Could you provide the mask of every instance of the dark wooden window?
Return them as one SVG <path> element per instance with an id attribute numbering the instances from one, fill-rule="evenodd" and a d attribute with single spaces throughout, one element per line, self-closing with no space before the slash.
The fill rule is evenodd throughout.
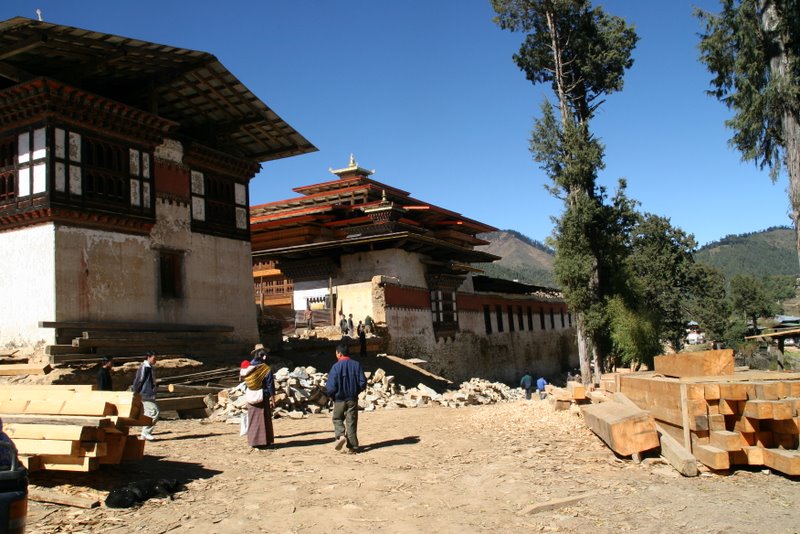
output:
<path id="1" fill-rule="evenodd" d="M 456 292 L 448 290 L 433 290 L 430 292 L 431 298 L 431 307 L 434 329 L 439 331 L 446 330 L 457 330 L 458 326 L 458 318 L 456 306 Z"/>
<path id="2" fill-rule="evenodd" d="M 552 308 L 550 308 L 550 319 L 551 329 L 555 329 L 555 322 L 554 309 Z"/>
<path id="3" fill-rule="evenodd" d="M 514 315 L 513 308 L 510 304 L 507 307 L 508 320 L 509 324 L 509 330 L 510 332 L 514 332 L 515 328 L 514 321 Z"/>
<path id="4" fill-rule="evenodd" d="M 235 225 L 234 186 L 233 181 L 208 174 L 205 177 L 206 222 L 214 224 L 223 225 L 234 229 Z"/>
<path id="5" fill-rule="evenodd" d="M 518 318 L 518 326 L 520 331 L 524 331 L 524 321 L 523 310 L 522 306 L 518 306 L 517 312 Z"/>
<path id="6" fill-rule="evenodd" d="M 504 331 L 503 318 L 502 308 L 500 305 L 496 305 L 495 311 L 496 313 L 497 328 L 498 332 L 502 333 Z"/>
<path id="7" fill-rule="evenodd" d="M 570 329 L 572 326 L 572 317 L 571 313 L 568 313 L 568 322 Z"/>
<path id="8" fill-rule="evenodd" d="M 16 137 L 11 137 L 0 140 L 0 202 L 14 199 L 16 195 L 16 183 L 15 160 L 17 152 Z"/>
<path id="9" fill-rule="evenodd" d="M 540 314 L 539 312 L 540 318 L 540 326 L 542 330 L 546 330 L 545 315 L 545 311 L 543 307 L 540 307 Z"/>
<path id="10" fill-rule="evenodd" d="M 533 326 L 533 314 L 532 309 L 529 305 L 527 308 L 527 314 L 528 330 L 533 331 L 534 327 Z"/>
<path id="11" fill-rule="evenodd" d="M 560 310 L 561 327 L 564 328 L 566 327 L 565 319 L 565 315 L 563 310 L 564 309 Z"/>
<path id="12" fill-rule="evenodd" d="M 180 252 L 170 251 L 161 251 L 159 256 L 160 294 L 161 298 L 168 298 L 175 299 L 183 297 L 183 256 Z"/>
<path id="13" fill-rule="evenodd" d="M 486 334 L 492 334 L 491 314 L 490 305 L 484 305 L 483 307 L 485 327 Z"/>
<path id="14" fill-rule="evenodd" d="M 128 149 L 119 145 L 87 136 L 83 136 L 84 152 L 82 179 L 82 187 L 84 196 L 88 199 L 100 201 L 104 203 L 129 204 L 128 182 L 129 178 L 128 165 Z"/>

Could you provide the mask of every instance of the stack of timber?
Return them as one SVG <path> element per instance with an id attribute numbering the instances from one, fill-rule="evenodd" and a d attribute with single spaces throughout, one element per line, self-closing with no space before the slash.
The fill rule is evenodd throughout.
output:
<path id="1" fill-rule="evenodd" d="M 118 464 L 123 460 L 140 460 L 143 456 L 145 442 L 130 434 L 130 427 L 150 424 L 150 419 L 142 415 L 142 404 L 139 396 L 131 392 L 95 391 L 89 385 L 29 385 L 19 386 L 1 385 L 0 390 L 0 413 L 6 433 L 16 445 L 21 461 L 30 470 L 92 471 L 104 464 Z"/>
<path id="2" fill-rule="evenodd" d="M 48 374 L 52 368 L 48 365 L 34 364 L 30 364 L 27 357 L 17 356 L 18 350 L 4 350 L 0 352 L 0 376 L 10 376 L 31 375 Z"/>
<path id="3" fill-rule="evenodd" d="M 146 351 L 155 351 L 163 355 L 198 357 L 222 357 L 246 354 L 249 349 L 247 345 L 229 340 L 227 335 L 234 331 L 234 327 L 222 325 L 195 325 L 160 323 L 78 322 L 54 322 L 43 321 L 38 324 L 43 328 L 55 328 L 57 344 L 47 346 L 45 350 L 52 365 L 70 363 L 90 363 L 98 360 L 104 356 L 112 356 L 119 359 L 130 358 L 134 360 L 141 357 Z"/>
<path id="4" fill-rule="evenodd" d="M 575 381 L 568 381 L 565 388 L 557 387 L 551 384 L 545 385 L 545 391 L 549 400 L 556 411 L 569 409 L 574 404 L 584 404 L 589 399 L 586 387 L 582 383 Z"/>
<path id="5" fill-rule="evenodd" d="M 725 470 L 737 465 L 765 466 L 788 475 L 800 475 L 800 453 L 797 449 L 800 432 L 800 373 L 768 371 L 734 371 L 732 350 L 718 350 L 655 357 L 655 372 L 617 375 L 617 389 L 637 405 L 652 414 L 660 430 L 670 435 L 707 467 L 717 470 Z"/>

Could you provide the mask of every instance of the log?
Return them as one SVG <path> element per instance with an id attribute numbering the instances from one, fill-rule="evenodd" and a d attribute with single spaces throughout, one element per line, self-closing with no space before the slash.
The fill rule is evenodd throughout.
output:
<path id="1" fill-rule="evenodd" d="M 699 472 L 697 468 L 697 460 L 690 451 L 680 444 L 671 434 L 672 429 L 668 429 L 663 425 L 656 423 L 655 427 L 659 437 L 662 457 L 681 474 L 688 477 L 698 476 Z M 634 408 L 638 408 L 635 403 L 622 393 L 615 393 L 613 397 L 614 401 Z"/>
<path id="2" fill-rule="evenodd" d="M 104 435 L 104 431 L 94 427 L 71 425 L 42 424 L 9 423 L 4 419 L 4 431 L 12 440 L 23 439 L 46 440 L 66 440 L 89 441 L 101 441 Z"/>
<path id="3" fill-rule="evenodd" d="M 11 423 L 27 424 L 46 425 L 70 425 L 99 428 L 113 426 L 113 422 L 110 418 L 104 417 L 90 417 L 28 414 L 15 414 L 3 414 L 2 419 L 4 424 Z"/>
<path id="4" fill-rule="evenodd" d="M 216 387 L 198 386 L 178 384 L 167 384 L 167 391 L 171 393 L 175 393 L 195 395 L 217 394 L 224 390 Z"/>
<path id="5" fill-rule="evenodd" d="M 204 400 L 205 395 L 196 395 L 194 396 L 176 397 L 159 399 L 157 402 L 160 410 L 165 411 L 172 411 L 189 410 L 201 408 L 206 408 L 206 404 Z"/>
<path id="6" fill-rule="evenodd" d="M 787 475 L 794 476 L 800 475 L 800 451 L 794 450 L 793 451 L 780 449 L 766 448 L 763 450 L 764 458 L 764 465 Z"/>
<path id="7" fill-rule="evenodd" d="M 612 450 L 623 456 L 630 456 L 636 453 L 659 447 L 659 439 L 655 427 L 655 422 L 650 414 L 641 409 L 615 402 L 587 405 L 582 410 L 587 427 L 600 437 Z"/>
<path id="8" fill-rule="evenodd" d="M 734 374 L 734 361 L 732 348 L 722 350 L 714 350 L 656 356 L 654 360 L 654 366 L 655 372 L 666 376 L 679 377 L 709 376 L 730 375 Z"/>
<path id="9" fill-rule="evenodd" d="M 51 370 L 51 366 L 48 364 L 43 365 L 23 364 L 10 364 L 0 366 L 0 376 L 38 375 L 48 374 Z"/>
<path id="10" fill-rule="evenodd" d="M 70 506 L 87 509 L 95 508 L 100 505 L 99 499 L 65 494 L 49 490 L 35 488 L 29 488 L 28 493 L 28 499 L 33 501 L 65 505 Z"/>
<path id="11" fill-rule="evenodd" d="M 698 460 L 710 468 L 716 470 L 724 470 L 730 468 L 730 460 L 728 452 L 710 445 L 698 444 L 693 447 L 693 453 Z"/>
<path id="12" fill-rule="evenodd" d="M 570 394 L 573 400 L 586 400 L 586 391 L 585 387 L 582 383 L 575 381 L 567 381 L 567 390 Z"/>

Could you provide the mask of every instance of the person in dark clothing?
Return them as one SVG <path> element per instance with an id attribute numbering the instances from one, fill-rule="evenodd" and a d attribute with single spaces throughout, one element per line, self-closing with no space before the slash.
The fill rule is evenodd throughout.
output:
<path id="1" fill-rule="evenodd" d="M 341 343 L 336 348 L 336 355 L 337 361 L 330 370 L 327 382 L 327 393 L 334 401 L 333 414 L 332 418 L 335 432 L 335 450 L 341 450 L 346 443 L 348 452 L 357 452 L 359 447 L 357 435 L 358 405 L 358 396 L 360 392 L 366 389 L 367 381 L 361 364 L 354 360 L 350 359 L 347 344 Z"/>
<path id="2" fill-rule="evenodd" d="M 363 358 L 367 356 L 366 331 L 365 327 L 360 320 L 357 327 L 357 332 L 359 341 L 360 353 L 360 357 Z"/>
<path id="3" fill-rule="evenodd" d="M 520 387 L 525 390 L 526 401 L 531 399 L 531 394 L 533 383 L 533 379 L 529 371 L 526 371 L 520 381 Z"/>
<path id="4" fill-rule="evenodd" d="M 145 440 L 152 441 L 156 438 L 151 434 L 154 427 L 159 418 L 160 411 L 156 402 L 156 380 L 154 370 L 157 359 L 157 354 L 151 351 L 146 353 L 146 358 L 140 366 L 138 370 L 132 386 L 132 392 L 140 394 L 144 411 L 144 415 L 151 418 L 151 425 L 143 428 L 141 434 L 141 438 Z"/>
<path id="5" fill-rule="evenodd" d="M 97 389 L 103 391 L 110 391 L 113 389 L 112 384 L 112 380 L 110 370 L 113 366 L 113 359 L 109 357 L 103 357 L 101 360 L 101 365 L 97 374 Z"/>

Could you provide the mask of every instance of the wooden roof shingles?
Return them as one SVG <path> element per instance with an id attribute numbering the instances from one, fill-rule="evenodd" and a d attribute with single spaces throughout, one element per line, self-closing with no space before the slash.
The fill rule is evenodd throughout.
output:
<path id="1" fill-rule="evenodd" d="M 281 118 L 248 89 L 211 54 L 19 17 L 0 22 L 0 90 L 39 77 L 48 77 L 149 112 L 179 124 L 179 132 L 202 143 L 235 156 L 261 162 L 316 151 L 315 147 Z"/>

